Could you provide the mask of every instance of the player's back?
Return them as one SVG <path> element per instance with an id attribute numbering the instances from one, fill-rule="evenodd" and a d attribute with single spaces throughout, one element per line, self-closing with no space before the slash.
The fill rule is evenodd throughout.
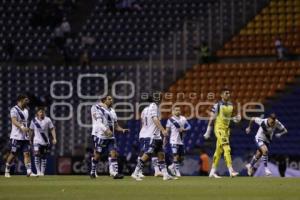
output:
<path id="1" fill-rule="evenodd" d="M 159 113 L 157 105 L 154 103 L 151 104 L 145 108 L 143 110 L 141 114 L 142 126 L 142 128 L 139 135 L 140 138 L 155 138 L 160 139 L 160 132 L 158 128 L 155 124 L 153 120 L 154 116 L 155 117 L 159 118 Z"/>

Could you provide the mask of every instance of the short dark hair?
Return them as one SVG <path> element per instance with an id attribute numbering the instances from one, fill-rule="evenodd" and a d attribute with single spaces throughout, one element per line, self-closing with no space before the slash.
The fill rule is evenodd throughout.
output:
<path id="1" fill-rule="evenodd" d="M 112 95 L 107 95 L 105 96 L 102 98 L 101 97 L 101 102 L 103 102 L 110 96 Z"/>
<path id="2" fill-rule="evenodd" d="M 226 91 L 231 91 L 228 87 L 224 87 L 223 89 L 222 87 L 221 93 L 224 93 Z"/>
<path id="3" fill-rule="evenodd" d="M 274 120 L 278 119 L 277 118 L 276 114 L 275 113 L 271 113 L 269 116 L 269 118 L 273 119 Z"/>
<path id="4" fill-rule="evenodd" d="M 27 98 L 29 97 L 25 94 L 20 94 L 17 98 L 17 102 L 21 101 L 22 100 Z"/>

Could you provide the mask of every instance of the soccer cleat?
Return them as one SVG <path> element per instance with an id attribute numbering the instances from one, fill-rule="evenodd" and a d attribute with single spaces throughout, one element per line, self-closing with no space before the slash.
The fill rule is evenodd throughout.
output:
<path id="1" fill-rule="evenodd" d="M 272 176 L 272 172 L 267 168 L 265 168 L 265 175 L 268 176 Z"/>
<path id="2" fill-rule="evenodd" d="M 138 175 L 139 177 L 144 178 L 145 176 L 145 174 L 144 176 L 142 172 L 141 171 Z"/>
<path id="3" fill-rule="evenodd" d="M 45 174 L 41 172 L 41 173 L 38 174 L 38 176 L 45 176 Z"/>
<path id="4" fill-rule="evenodd" d="M 141 177 L 140 178 L 138 174 L 134 173 L 130 176 L 137 181 L 142 181 L 143 179 Z"/>
<path id="5" fill-rule="evenodd" d="M 163 176 L 162 172 L 158 171 L 159 172 L 155 172 L 154 176 L 157 177 L 163 177 Z"/>
<path id="6" fill-rule="evenodd" d="M 91 173 L 90 176 L 91 179 L 96 179 L 96 174 L 95 173 Z"/>
<path id="7" fill-rule="evenodd" d="M 179 178 L 175 177 L 174 177 L 168 174 L 166 175 L 164 175 L 163 178 L 164 181 L 169 180 L 175 180 Z"/>
<path id="8" fill-rule="evenodd" d="M 29 172 L 31 173 L 27 173 L 27 177 L 38 177 L 38 175 L 33 173 L 34 172 Z"/>
<path id="9" fill-rule="evenodd" d="M 235 177 L 239 175 L 239 173 L 234 171 L 231 171 L 230 173 L 230 177 Z"/>
<path id="10" fill-rule="evenodd" d="M 175 172 L 176 176 L 177 177 L 181 177 L 181 174 L 179 170 L 175 170 L 176 174 Z"/>
<path id="11" fill-rule="evenodd" d="M 209 174 L 209 178 L 223 178 L 215 173 L 211 173 L 213 174 Z"/>
<path id="12" fill-rule="evenodd" d="M 172 176 L 176 176 L 176 172 L 173 166 L 174 165 L 169 165 L 168 168 Z"/>
<path id="13" fill-rule="evenodd" d="M 249 164 L 246 165 L 247 171 L 248 176 L 253 176 L 254 172 L 254 171 L 253 167 Z"/>
<path id="14" fill-rule="evenodd" d="M 11 176 L 9 172 L 5 172 L 5 173 L 4 177 L 7 178 L 11 178 Z"/>
<path id="15" fill-rule="evenodd" d="M 125 177 L 121 174 L 117 173 L 114 177 L 113 175 L 113 179 L 123 179 Z"/>

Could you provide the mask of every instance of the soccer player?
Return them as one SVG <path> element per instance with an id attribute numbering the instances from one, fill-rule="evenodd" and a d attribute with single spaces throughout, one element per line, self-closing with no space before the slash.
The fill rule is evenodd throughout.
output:
<path id="1" fill-rule="evenodd" d="M 35 176 L 32 172 L 31 168 L 30 145 L 30 132 L 28 126 L 27 128 L 28 123 L 28 119 L 29 115 L 28 111 L 27 106 L 29 102 L 29 98 L 25 95 L 22 94 L 17 97 L 17 105 L 14 106 L 10 111 L 11 120 L 12 124 L 12 128 L 10 136 L 10 144 L 11 150 L 6 162 L 5 173 L 5 177 L 9 178 L 10 177 L 10 169 L 13 161 L 20 152 L 22 152 L 24 157 L 24 163 L 26 168 L 27 174 L 27 176 Z"/>
<path id="2" fill-rule="evenodd" d="M 184 151 L 183 136 L 186 132 L 192 128 L 185 117 L 181 115 L 181 111 L 179 106 L 175 106 L 172 112 L 173 116 L 168 119 L 166 126 L 168 134 L 170 131 L 170 142 L 173 155 L 173 163 L 167 168 L 170 170 L 171 174 L 177 177 L 180 177 L 181 175 L 179 168 L 184 158 Z"/>
<path id="3" fill-rule="evenodd" d="M 117 148 L 114 133 L 115 135 L 115 131 L 119 131 L 125 133 L 129 131 L 128 129 L 124 129 L 118 124 L 117 120 L 117 116 L 114 109 L 112 108 L 113 102 L 113 98 L 110 96 L 106 96 L 98 103 L 92 106 L 91 111 L 93 127 L 92 132 L 94 147 L 94 155 L 92 159 L 92 165 L 90 175 L 91 178 L 96 178 L 97 166 L 101 155 L 105 154 L 109 154 L 109 171 L 111 176 L 115 179 L 122 179 L 123 175 L 119 174 L 118 170 L 117 155 Z"/>
<path id="4" fill-rule="evenodd" d="M 284 125 L 279 121 L 274 113 L 272 113 L 268 118 L 264 118 L 264 119 L 258 117 L 254 117 L 250 119 L 249 125 L 246 129 L 246 133 L 249 134 L 251 131 L 251 127 L 253 123 L 254 122 L 259 125 L 259 128 L 255 137 L 255 141 L 257 146 L 257 150 L 250 163 L 246 165 L 246 167 L 248 171 L 248 176 L 252 176 L 256 169 L 256 163 L 261 157 L 264 164 L 265 172 L 266 177 L 267 176 L 271 176 L 272 174 L 268 167 L 268 156 L 269 148 L 274 132 L 276 129 L 280 131 L 274 135 L 279 138 L 288 132 Z"/>
<path id="5" fill-rule="evenodd" d="M 205 135 L 204 133 L 204 138 L 207 139 L 210 137 L 212 129 L 212 124 L 214 120 L 214 132 L 217 139 L 216 145 L 216 149 L 213 158 L 213 163 L 212 168 L 210 172 L 209 177 L 222 178 L 216 174 L 216 170 L 218 166 L 219 161 L 223 153 L 226 163 L 228 170 L 229 168 L 229 173 L 232 178 L 238 175 L 234 170 L 232 166 L 231 151 L 229 140 L 230 134 L 230 124 L 231 120 L 237 123 L 241 120 L 241 116 L 239 115 L 232 117 L 234 108 L 232 103 L 230 101 L 230 90 L 226 88 L 222 90 L 221 95 L 222 100 L 216 103 L 213 107 L 210 113 L 210 117 L 207 128 Z"/>
<path id="6" fill-rule="evenodd" d="M 50 129 L 52 137 L 52 143 L 54 146 L 57 142 L 56 137 L 56 132 L 53 124 L 50 118 L 46 116 L 44 107 L 39 107 L 36 113 L 36 117 L 32 120 L 30 125 L 30 129 L 33 133 L 33 137 L 34 155 L 35 165 L 37 172 L 37 176 L 44 176 L 46 167 L 47 160 L 47 156 L 50 150 L 50 139 L 48 131 Z"/>
<path id="7" fill-rule="evenodd" d="M 147 135 L 145 131 L 140 131 L 139 136 L 140 152 L 140 156 L 137 158 L 140 159 L 141 157 L 145 152 L 146 147 L 145 144 L 145 140 L 147 140 Z M 162 173 L 159 168 L 158 163 L 158 158 L 155 156 L 154 155 L 151 159 L 151 164 L 154 170 L 154 176 L 158 177 L 163 176 Z M 143 110 L 141 114 L 141 119 L 145 118 L 146 112 L 148 110 L 144 109 Z M 141 170 L 139 175 L 142 179 L 144 176 Z M 143 124 L 143 119 L 142 122 Z"/>
<path id="8" fill-rule="evenodd" d="M 165 156 L 163 148 L 163 141 L 161 136 L 161 132 L 165 136 L 167 136 L 167 131 L 161 124 L 160 119 L 159 121 L 160 114 L 158 106 L 150 96 L 148 100 L 150 104 L 143 110 L 142 121 L 142 125 L 141 134 L 146 134 L 144 141 L 144 153 L 138 161 L 137 165 L 134 171 L 131 176 L 138 181 L 140 181 L 143 179 L 139 175 L 143 169 L 145 162 L 149 160 L 151 157 L 156 155 L 158 158 L 158 165 L 160 169 L 163 174 L 163 180 L 169 180 L 174 178 L 168 174 L 166 167 L 165 160 Z"/>

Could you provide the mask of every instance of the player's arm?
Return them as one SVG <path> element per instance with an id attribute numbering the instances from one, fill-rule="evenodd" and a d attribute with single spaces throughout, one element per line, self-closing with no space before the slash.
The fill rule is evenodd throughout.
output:
<path id="1" fill-rule="evenodd" d="M 167 131 L 161 124 L 160 119 L 159 121 L 158 117 L 154 116 L 156 117 L 152 117 L 152 119 L 157 128 L 160 130 L 164 137 L 166 137 L 168 135 Z"/>
<path id="2" fill-rule="evenodd" d="M 280 132 L 275 134 L 276 137 L 278 138 L 284 135 L 285 134 L 289 133 L 288 132 L 286 128 L 285 128 Z"/>
<path id="3" fill-rule="evenodd" d="M 117 121 L 115 124 L 115 126 L 116 130 L 123 133 L 129 132 L 129 129 L 125 129 L 121 127 L 118 123 Z"/>
<path id="4" fill-rule="evenodd" d="M 11 120 L 13 125 L 14 125 L 18 128 L 22 130 L 23 133 L 28 133 L 29 132 L 29 128 L 25 127 L 22 123 L 18 122 L 16 117 L 12 117 Z"/>
<path id="5" fill-rule="evenodd" d="M 237 114 L 233 117 L 232 116 L 232 121 L 235 123 L 239 123 L 241 121 L 241 117 L 240 113 L 238 113 L 237 109 L 236 111 L 236 106 L 234 106 L 234 112 L 232 112 Z"/>
<path id="6" fill-rule="evenodd" d="M 286 134 L 287 134 L 288 130 L 279 122 L 278 121 L 277 130 L 278 128 L 281 132 L 275 134 L 276 137 L 279 138 L 283 135 Z"/>
<path id="7" fill-rule="evenodd" d="M 263 120 L 264 119 L 262 119 L 258 117 L 252 117 L 249 122 L 248 126 L 245 131 L 246 131 L 246 134 L 249 134 L 251 131 L 252 126 L 253 122 L 257 123 L 258 125 L 262 125 L 261 124 Z"/>
<path id="8" fill-rule="evenodd" d="M 209 120 L 208 122 L 207 129 L 204 135 L 203 135 L 205 139 L 208 139 L 210 137 L 212 129 L 213 122 L 215 118 L 215 114 L 214 112 L 210 112 Z"/>
<path id="9" fill-rule="evenodd" d="M 209 114 L 209 119 L 207 127 L 207 129 L 204 135 L 203 135 L 205 139 L 208 139 L 210 137 L 212 129 L 213 123 L 217 115 L 219 107 L 219 105 L 217 102 L 212 108 Z"/>
<path id="10" fill-rule="evenodd" d="M 56 144 L 57 143 L 56 132 L 55 128 L 54 127 L 50 129 L 52 137 L 52 144 Z"/>
<path id="11" fill-rule="evenodd" d="M 29 127 L 29 139 L 32 143 L 34 136 L 34 124 L 32 120 Z"/>
<path id="12" fill-rule="evenodd" d="M 186 121 L 184 125 L 184 131 L 188 131 L 191 130 L 191 126 L 187 120 Z"/>

